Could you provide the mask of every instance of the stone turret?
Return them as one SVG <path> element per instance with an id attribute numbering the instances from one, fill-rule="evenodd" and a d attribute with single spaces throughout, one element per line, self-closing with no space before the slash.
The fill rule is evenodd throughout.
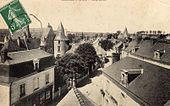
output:
<path id="1" fill-rule="evenodd" d="M 61 22 L 60 25 L 58 27 L 55 39 L 54 40 L 54 56 L 56 57 L 60 57 L 65 54 L 68 49 L 68 44 L 67 43 L 69 39 L 65 36 L 65 33 L 64 28 Z"/>

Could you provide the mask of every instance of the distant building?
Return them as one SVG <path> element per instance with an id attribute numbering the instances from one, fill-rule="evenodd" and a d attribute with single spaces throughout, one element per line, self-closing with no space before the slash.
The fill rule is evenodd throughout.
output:
<path id="1" fill-rule="evenodd" d="M 68 43 L 69 39 L 65 36 L 65 34 L 64 28 L 61 22 L 60 25 L 59 25 L 57 30 L 55 39 L 54 40 L 54 56 L 56 57 L 60 57 L 65 54 L 68 49 Z"/>
<path id="2" fill-rule="evenodd" d="M 49 53 L 53 54 L 54 52 L 54 41 L 55 35 L 52 27 L 49 23 L 47 28 L 29 28 L 29 25 L 28 27 L 24 29 L 19 32 L 14 33 L 14 35 L 10 36 L 10 34 L 8 30 L 4 29 L 0 29 L 0 44 L 1 45 L 4 46 L 2 45 L 8 40 L 10 40 L 14 42 L 21 48 L 25 50 L 27 49 L 32 50 L 30 49 L 35 49 L 40 48 Z M 2 48 L 0 45 L 0 47 L 0 49 Z"/>
<path id="3" fill-rule="evenodd" d="M 54 56 L 44 51 L 39 49 L 35 49 L 22 51 L 12 52 L 8 52 L 8 50 L 6 46 L 4 46 L 0 53 L 0 92 L 1 104 L 3 104 L 3 106 L 33 106 L 44 105 L 49 102 L 53 99 L 54 85 L 54 65 L 53 67 L 54 61 Z"/>
<path id="4" fill-rule="evenodd" d="M 122 51 L 121 58 L 123 58 L 127 56 L 131 53 L 135 53 L 139 48 L 139 44 L 141 40 L 133 39 L 135 40 L 133 40 L 129 43 L 124 43 Z"/>
<path id="5" fill-rule="evenodd" d="M 100 41 L 103 39 L 100 38 L 98 38 L 92 43 L 95 49 L 97 54 L 103 62 L 107 61 L 105 60 L 108 59 L 108 62 L 104 64 L 104 67 L 106 67 L 114 63 L 115 62 L 120 60 L 120 55 L 122 43 L 119 41 L 115 39 L 116 40 L 109 40 L 114 44 L 112 49 L 108 50 L 107 51 L 102 48 L 100 44 Z"/>
<path id="6" fill-rule="evenodd" d="M 129 35 L 127 28 L 125 28 L 124 32 L 119 34 L 118 37 L 118 39 L 124 39 L 122 40 L 128 39 Z"/>

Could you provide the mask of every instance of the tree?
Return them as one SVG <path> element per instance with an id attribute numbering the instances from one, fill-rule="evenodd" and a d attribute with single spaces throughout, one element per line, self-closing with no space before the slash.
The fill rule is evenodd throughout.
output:
<path id="1" fill-rule="evenodd" d="M 88 43 L 86 43 L 79 45 L 79 46 L 75 51 L 75 53 L 79 54 L 83 59 L 85 63 L 86 66 L 90 69 L 92 69 L 92 66 L 94 66 L 94 64 L 97 60 L 97 56 L 98 57 L 94 47 L 93 48 L 92 44 Z M 89 70 L 89 71 L 91 75 L 92 70 Z"/>
<path id="2" fill-rule="evenodd" d="M 74 35 L 76 34 L 68 34 L 67 37 L 68 38 L 70 43 L 72 43 L 76 36 Z"/>
<path id="3" fill-rule="evenodd" d="M 107 34 L 107 39 L 111 39 L 113 35 L 111 34 Z"/>
<path id="4" fill-rule="evenodd" d="M 107 38 L 106 40 L 102 40 L 99 42 L 101 47 L 106 51 L 110 50 L 111 48 L 112 50 L 113 44 L 114 43 L 109 40 Z"/>
<path id="5" fill-rule="evenodd" d="M 87 73 L 84 66 L 85 66 L 83 59 L 77 54 L 69 53 L 66 54 L 59 59 L 56 63 L 55 70 L 55 72 L 56 78 L 58 74 L 60 78 L 61 77 L 63 81 L 67 83 L 68 79 L 72 79 L 73 78 L 73 74 L 75 74 L 77 78 L 82 76 L 86 74 L 87 74 Z"/>

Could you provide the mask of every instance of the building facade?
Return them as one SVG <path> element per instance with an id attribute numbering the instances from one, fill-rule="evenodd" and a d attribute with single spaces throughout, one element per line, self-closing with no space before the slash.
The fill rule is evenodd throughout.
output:
<path id="1" fill-rule="evenodd" d="M 32 50 L 13 52 L 7 52 L 1 51 L 1 56 L 0 61 L 1 59 L 0 65 L 1 69 L 0 78 L 0 90 L 1 88 L 0 93 L 1 103 L 3 103 L 3 106 L 40 106 L 38 105 L 44 106 L 48 103 L 53 99 L 54 87 L 54 56 L 42 50 L 38 49 L 32 49 Z"/>

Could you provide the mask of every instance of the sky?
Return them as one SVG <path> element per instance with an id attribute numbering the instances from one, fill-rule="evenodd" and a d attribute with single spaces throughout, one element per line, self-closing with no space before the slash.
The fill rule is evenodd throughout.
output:
<path id="1" fill-rule="evenodd" d="M 53 27 L 56 30 L 60 22 L 62 22 L 66 30 L 82 32 L 82 31 L 87 32 L 117 32 L 115 31 L 119 30 L 123 31 L 127 26 L 129 32 L 133 33 L 134 32 L 141 30 L 160 30 L 168 32 L 170 32 L 170 1 L 168 0 L 82 0 L 84 1 L 76 0 L 20 0 L 20 1 L 24 7 L 28 14 L 33 14 L 37 16 L 42 22 L 43 23 L 43 27 L 47 27 L 47 24 L 50 23 Z M 30 16 L 32 23 L 29 25 L 32 27 L 40 27 L 40 24 L 34 17 Z M 0 0 L 0 8 L 1 8 L 6 4 L 12 0 Z M 3 20 L 1 16 L 0 17 L 0 28 L 7 28 L 7 27 Z"/>

